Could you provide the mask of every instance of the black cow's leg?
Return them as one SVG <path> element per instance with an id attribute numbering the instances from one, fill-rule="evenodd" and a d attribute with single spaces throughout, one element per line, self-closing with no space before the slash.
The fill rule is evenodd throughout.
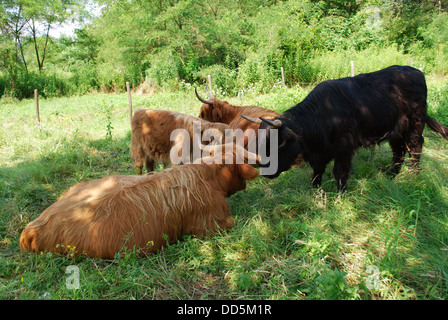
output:
<path id="1" fill-rule="evenodd" d="M 313 178 L 312 183 L 313 187 L 317 188 L 320 187 L 322 181 L 322 177 L 323 175 L 327 164 L 325 163 L 319 163 L 317 164 L 313 164 L 312 167 L 314 172 L 313 173 Z"/>
<path id="2" fill-rule="evenodd" d="M 411 169 L 418 173 L 420 169 L 419 165 L 420 161 L 420 156 L 421 156 L 424 139 L 422 135 L 417 133 L 413 133 L 407 143 L 407 147 L 410 155 L 411 157 L 411 161 L 410 165 Z"/>
<path id="3" fill-rule="evenodd" d="M 420 158 L 424 141 L 422 134 L 424 129 L 425 123 L 418 121 L 409 121 L 412 125 L 409 129 L 408 134 L 405 138 L 405 145 L 409 153 L 411 158 L 410 165 L 411 169 L 418 173 L 419 171 L 419 166 Z M 421 119 L 423 117 L 418 115 L 417 119 Z"/>
<path id="4" fill-rule="evenodd" d="M 393 153 L 393 161 L 392 168 L 390 171 L 391 175 L 394 177 L 399 173 L 401 168 L 402 164 L 404 161 L 406 150 L 406 146 L 403 140 L 399 139 L 400 140 L 390 140 L 389 143 L 392 149 Z"/>
<path id="5" fill-rule="evenodd" d="M 353 155 L 351 152 L 347 152 L 347 153 L 336 158 L 335 157 L 333 173 L 337 183 L 337 189 L 338 193 L 344 192 L 346 188 L 346 186 L 352 165 L 352 159 Z"/>

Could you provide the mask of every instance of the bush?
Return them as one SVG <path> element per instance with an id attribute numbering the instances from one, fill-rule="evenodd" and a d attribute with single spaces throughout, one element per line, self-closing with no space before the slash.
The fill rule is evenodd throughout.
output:
<path id="1" fill-rule="evenodd" d="M 9 95 L 17 99 L 32 98 L 34 95 L 34 91 L 36 88 L 43 98 L 67 95 L 71 93 L 69 84 L 67 80 L 54 74 L 48 74 L 44 72 L 27 72 L 24 70 L 17 70 L 13 76 L 7 75 L 3 76 L 0 81 L 0 96 L 5 95 Z M 3 89 L 1 88 L 3 83 Z"/>
<path id="2" fill-rule="evenodd" d="M 145 74 L 146 76 L 146 81 L 153 83 L 160 87 L 164 86 L 173 87 L 177 81 L 179 77 L 179 62 L 176 56 L 174 56 L 170 51 L 165 51 L 155 55 L 151 57 L 150 64 L 150 68 L 146 70 Z"/>
<path id="3" fill-rule="evenodd" d="M 5 75 L 1 75 L 0 78 L 0 96 L 1 98 L 4 94 L 7 86 L 7 77 Z"/>
<path id="4" fill-rule="evenodd" d="M 236 85 L 237 73 L 235 70 L 232 70 L 220 65 L 213 65 L 203 69 L 198 73 L 202 82 L 207 83 L 208 79 L 208 75 L 210 75 L 212 80 L 212 86 L 214 91 L 220 91 L 220 95 L 225 95 L 229 94 L 236 95 L 238 90 Z"/>
<path id="5" fill-rule="evenodd" d="M 448 123 L 448 80 L 443 82 L 439 82 L 428 87 L 428 114 L 432 117 L 436 118 L 440 122 L 446 126 Z"/>
<path id="6" fill-rule="evenodd" d="M 124 75 L 124 67 L 118 66 L 112 63 L 104 63 L 98 71 L 98 76 L 100 88 L 104 91 L 115 91 L 124 86 L 126 81 Z"/>
<path id="7" fill-rule="evenodd" d="M 98 73 L 95 64 L 92 62 L 85 63 L 79 62 L 76 69 L 72 73 L 72 75 L 68 78 L 70 89 L 70 93 L 84 94 L 92 90 L 99 89 L 100 86 L 98 78 Z"/>
<path id="8" fill-rule="evenodd" d="M 251 53 L 241 65 L 239 69 L 237 85 L 242 89 L 257 86 L 257 88 L 260 92 L 264 92 L 269 89 L 275 84 L 281 82 L 281 69 L 276 67 L 279 65 L 275 54 L 265 55 L 263 54 Z"/>
<path id="9" fill-rule="evenodd" d="M 329 79 L 333 79 L 351 76 L 351 68 L 350 61 L 354 61 L 355 75 L 362 73 L 371 72 L 385 68 L 392 65 L 409 65 L 410 61 L 410 57 L 402 53 L 396 46 L 382 47 L 377 47 L 373 45 L 366 49 L 359 51 L 352 49 L 343 50 L 323 53 L 310 59 L 310 63 L 313 67 L 315 71 L 314 79 L 316 82 Z"/>

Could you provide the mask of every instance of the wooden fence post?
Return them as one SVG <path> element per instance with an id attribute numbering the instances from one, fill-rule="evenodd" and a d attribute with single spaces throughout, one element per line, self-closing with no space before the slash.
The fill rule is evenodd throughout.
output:
<path id="1" fill-rule="evenodd" d="M 39 105 L 38 96 L 38 90 L 36 89 L 34 89 L 34 95 L 35 107 L 36 117 L 38 122 L 40 123 Z"/>
<path id="2" fill-rule="evenodd" d="M 354 61 L 352 61 L 354 60 L 350 61 L 351 67 L 351 76 L 354 77 L 355 75 Z"/>
<path id="3" fill-rule="evenodd" d="M 126 82 L 126 86 L 128 99 L 129 109 L 129 118 L 131 124 L 132 122 L 132 102 L 130 88 L 129 82 Z"/>
<path id="4" fill-rule="evenodd" d="M 284 70 L 282 66 L 281 69 L 282 83 L 283 87 L 286 87 L 285 83 L 284 74 Z"/>
<path id="5" fill-rule="evenodd" d="M 410 66 L 413 67 L 413 58 L 410 58 Z"/>
<path id="6" fill-rule="evenodd" d="M 208 75 L 208 81 L 210 94 L 214 95 L 213 94 L 212 88 L 211 75 Z"/>

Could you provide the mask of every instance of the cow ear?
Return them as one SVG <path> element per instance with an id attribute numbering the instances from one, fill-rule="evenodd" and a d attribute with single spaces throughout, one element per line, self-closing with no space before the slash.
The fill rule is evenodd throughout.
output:
<path id="1" fill-rule="evenodd" d="M 249 181 L 255 179 L 259 174 L 258 170 L 257 170 L 252 166 L 248 164 L 239 164 L 238 167 L 238 172 L 241 177 Z"/>

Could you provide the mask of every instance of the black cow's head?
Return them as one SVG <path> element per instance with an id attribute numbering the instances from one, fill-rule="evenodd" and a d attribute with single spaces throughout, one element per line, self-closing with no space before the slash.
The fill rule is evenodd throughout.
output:
<path id="1" fill-rule="evenodd" d="M 267 151 L 265 155 L 259 154 L 267 160 L 265 161 L 261 160 L 261 168 L 269 168 L 269 170 L 261 170 L 263 176 L 271 179 L 279 176 L 283 171 L 287 171 L 296 161 L 298 157 L 302 152 L 302 148 L 299 135 L 292 130 L 288 123 L 291 120 L 285 119 L 276 119 L 270 120 L 262 118 L 253 118 L 242 115 L 245 119 L 260 124 L 259 130 L 261 129 L 265 129 L 265 135 L 260 131 L 258 131 L 258 144 Z M 270 140 L 277 138 L 277 143 Z M 273 130 L 277 130 L 277 135 L 274 134 Z M 278 153 L 275 158 L 273 152 Z M 276 159 L 276 163 L 273 163 L 272 159 Z"/>

